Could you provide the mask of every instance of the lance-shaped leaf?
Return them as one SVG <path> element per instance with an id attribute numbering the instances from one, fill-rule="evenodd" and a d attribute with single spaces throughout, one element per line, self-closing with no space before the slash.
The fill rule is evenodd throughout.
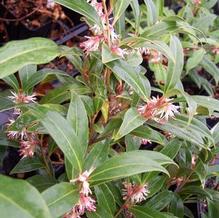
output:
<path id="1" fill-rule="evenodd" d="M 116 22 L 125 11 L 129 5 L 132 0 L 118 0 L 120 1 L 116 1 L 114 8 L 114 19 L 113 23 L 115 24 Z"/>
<path id="2" fill-rule="evenodd" d="M 71 93 L 71 100 L 68 111 L 67 118 L 74 130 L 78 138 L 79 146 L 82 148 L 83 152 L 84 153 L 85 153 L 87 148 L 88 142 L 89 129 L 88 128 L 88 122 L 87 113 L 84 104 L 81 99 L 76 93 L 72 92 Z"/>
<path id="3" fill-rule="evenodd" d="M 174 216 L 172 216 L 159 212 L 156 210 L 149 208 L 151 207 L 139 206 L 134 206 L 129 209 L 131 213 L 132 212 L 137 218 L 150 218 L 154 217 L 159 218 L 174 218 Z"/>
<path id="4" fill-rule="evenodd" d="M 147 22 L 148 26 L 152 26 L 151 25 L 156 23 L 158 17 L 157 14 L 156 8 L 154 2 L 151 0 L 144 0 L 145 3 L 147 7 Z"/>
<path id="5" fill-rule="evenodd" d="M 114 140 L 117 140 L 128 134 L 133 130 L 142 125 L 145 121 L 145 119 L 138 113 L 136 108 L 130 108 L 125 114 L 122 124 L 119 130 L 116 135 L 115 134 Z"/>
<path id="6" fill-rule="evenodd" d="M 58 184 L 51 187 L 46 190 L 42 193 L 42 196 L 45 200 L 48 206 L 53 218 L 59 217 L 70 210 L 78 201 L 79 197 L 79 192 L 76 187 L 69 183 L 67 183 L 63 182 L 63 183 Z"/>
<path id="7" fill-rule="evenodd" d="M 102 26 L 100 18 L 97 13 L 95 9 L 89 4 L 88 4 L 86 0 L 79 0 L 81 1 L 75 0 L 56 0 L 54 1 L 72 10 L 77 12 L 86 17 L 86 18 L 92 25 L 97 24 L 101 27 Z"/>
<path id="8" fill-rule="evenodd" d="M 91 175 L 89 181 L 94 185 L 100 184 L 106 182 L 113 180 L 119 179 L 134 175 L 145 172 L 157 171 L 162 172 L 168 174 L 167 170 L 161 165 L 166 164 L 173 164 L 174 162 L 168 157 L 160 153 L 152 151 L 132 151 L 130 152 L 126 152 L 111 158 L 98 167 L 94 171 Z"/>
<path id="9" fill-rule="evenodd" d="M 32 38 L 30 39 L 23 40 L 17 41 L 12 41 L 0 48 L 0 78 L 3 78 L 9 75 L 14 73 L 26 65 L 31 64 L 42 64 L 47 63 L 55 58 L 60 54 L 59 47 L 52 41 L 48 39 L 42 38 Z"/>
<path id="10" fill-rule="evenodd" d="M 14 179 L 4 176 L 0 175 L 0 213 L 2 218 L 10 217 L 19 218 L 51 218 L 51 216 L 49 212 L 49 210 L 44 200 L 38 191 L 32 186 L 25 181 Z"/>
<path id="11" fill-rule="evenodd" d="M 39 157 L 35 157 L 31 158 L 24 158 L 20 160 L 17 164 L 12 170 L 10 173 L 10 174 L 21 173 L 33 171 L 41 168 L 45 168 L 45 166 L 42 161 Z"/>
<path id="12" fill-rule="evenodd" d="M 42 106 L 38 106 L 38 108 L 31 109 L 34 113 L 34 114 L 40 121 L 45 128 L 63 152 L 66 157 L 71 163 L 72 165 L 80 171 L 82 170 L 82 165 L 83 155 L 78 138 L 74 130 L 71 126 L 69 122 L 57 112 L 51 111 Z"/>
<path id="13" fill-rule="evenodd" d="M 125 81 L 126 83 L 132 87 L 137 94 L 145 100 L 146 100 L 149 98 L 151 90 L 150 84 L 147 78 L 140 72 L 126 62 L 122 60 L 117 60 L 106 64 L 106 66 L 110 68 L 113 72 L 116 75 L 121 79 Z"/>
<path id="14" fill-rule="evenodd" d="M 181 75 L 183 67 L 184 61 L 183 49 L 181 44 L 178 38 L 174 36 L 174 37 L 171 38 L 170 44 L 170 48 L 174 56 L 174 61 L 170 60 L 169 60 L 167 72 L 167 77 L 165 85 L 165 90 L 166 92 L 171 89 L 175 87 L 175 86 L 180 80 Z"/>
<path id="15" fill-rule="evenodd" d="M 194 118 L 192 120 L 189 124 L 188 121 L 188 117 L 184 115 L 180 115 L 175 118 L 170 120 L 166 123 L 161 125 L 157 123 L 149 121 L 147 123 L 155 127 L 164 131 L 167 131 L 180 138 L 193 143 L 204 148 L 206 148 L 214 143 L 214 140 L 208 128 L 200 121 Z"/>

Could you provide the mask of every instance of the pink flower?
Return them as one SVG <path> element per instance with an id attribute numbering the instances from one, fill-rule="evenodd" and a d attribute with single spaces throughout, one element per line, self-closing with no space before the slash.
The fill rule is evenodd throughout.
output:
<path id="1" fill-rule="evenodd" d="M 124 182 L 123 185 L 124 185 L 123 194 L 123 199 L 126 200 L 131 200 L 129 201 L 133 204 L 139 203 L 143 201 L 147 198 L 149 191 L 146 184 L 142 185 L 141 183 L 140 185 Z"/>
<path id="2" fill-rule="evenodd" d="M 97 13 L 100 17 L 103 16 L 103 6 L 102 2 L 98 2 L 97 0 L 87 0 L 88 3 L 93 7 L 94 7 L 97 12 Z"/>
<path id="3" fill-rule="evenodd" d="M 80 193 L 79 208 L 81 209 L 78 211 L 82 211 L 82 212 L 86 210 L 90 212 L 95 211 L 96 211 L 96 207 L 95 205 L 96 201 L 92 198 L 89 196 L 87 196 L 82 193 Z"/>
<path id="4" fill-rule="evenodd" d="M 212 51 L 214 54 L 219 55 L 219 47 L 217 48 L 218 47 L 214 48 L 213 47 Z"/>
<path id="5" fill-rule="evenodd" d="M 193 0 L 193 3 L 196 5 L 200 5 L 201 4 L 201 0 Z"/>
<path id="6" fill-rule="evenodd" d="M 159 123 L 164 123 L 168 121 L 169 117 L 172 118 L 178 113 L 179 106 L 177 106 L 171 103 L 173 99 L 169 99 L 165 97 L 161 97 L 157 96 L 157 98 L 153 97 L 152 98 L 152 99 L 148 101 L 146 105 L 141 106 L 138 108 L 138 112 L 147 119 L 151 119 Z"/>
<path id="7" fill-rule="evenodd" d="M 82 216 L 86 211 L 86 210 L 90 212 L 92 212 L 96 211 L 96 207 L 95 205 L 96 201 L 92 198 L 88 196 L 86 196 L 82 193 L 80 193 L 80 196 L 79 201 L 71 210 L 71 211 L 66 214 L 65 214 L 63 218 L 81 218 L 81 214 Z"/>
<path id="8" fill-rule="evenodd" d="M 13 101 L 13 102 L 17 104 L 24 103 L 35 103 L 37 99 L 36 100 L 36 95 L 34 94 L 29 96 L 24 94 L 25 93 L 20 92 L 16 93 L 15 92 L 11 92 L 12 96 L 7 97 Z"/>
<path id="9" fill-rule="evenodd" d="M 153 143 L 148 139 L 141 139 L 141 144 L 145 145 L 149 143 L 149 144 Z"/>
<path id="10" fill-rule="evenodd" d="M 26 128 L 24 128 L 20 131 L 16 131 L 12 130 L 11 132 L 11 130 L 7 131 L 7 135 L 9 139 L 21 139 L 22 140 L 26 138 L 27 137 L 27 133 Z"/>
<path id="11" fill-rule="evenodd" d="M 111 48 L 112 53 L 113 53 L 123 58 L 125 57 L 123 56 L 127 54 L 127 52 L 125 49 L 121 49 L 120 47 L 116 45 L 112 45 Z"/>
<path id="12" fill-rule="evenodd" d="M 24 141 L 20 141 L 20 146 L 19 153 L 21 157 L 22 155 L 22 158 L 29 157 L 33 157 L 34 155 L 35 150 L 38 143 L 38 141 L 37 141 L 32 138 L 28 139 L 30 140 Z"/>
<path id="13" fill-rule="evenodd" d="M 48 8 L 52 8 L 50 9 L 54 8 L 55 4 L 54 0 L 47 0 L 47 4 L 46 7 Z"/>
<path id="14" fill-rule="evenodd" d="M 85 52 L 86 53 L 88 54 L 93 51 L 97 51 L 99 47 L 101 40 L 102 42 L 102 37 L 98 36 L 94 36 L 90 37 L 86 36 L 87 40 L 81 43 L 80 46 L 81 47 L 82 47 Z"/>
<path id="15" fill-rule="evenodd" d="M 69 181 L 74 183 L 77 182 L 82 183 L 82 188 L 80 192 L 84 194 L 82 195 L 89 196 L 87 195 L 92 194 L 92 192 L 89 187 L 89 185 L 88 178 L 89 180 L 89 175 L 93 172 L 94 168 L 91 168 L 88 172 L 87 170 L 85 171 L 80 175 L 79 176 L 78 178 L 77 178 Z"/>

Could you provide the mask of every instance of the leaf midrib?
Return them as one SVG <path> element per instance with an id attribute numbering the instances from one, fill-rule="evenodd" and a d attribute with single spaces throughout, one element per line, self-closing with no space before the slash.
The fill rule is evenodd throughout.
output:
<path id="1" fill-rule="evenodd" d="M 53 46 L 48 46 L 48 45 L 46 46 L 38 47 L 36 48 L 38 49 L 34 48 L 27 50 L 24 51 L 19 53 L 15 53 L 15 55 L 11 55 L 7 58 L 2 60 L 2 62 L 0 59 L 0 64 L 4 64 L 4 63 L 13 59 L 17 57 L 17 56 L 21 56 L 34 51 L 37 51 L 48 48 L 52 48 L 56 49 L 55 48 L 54 44 Z"/>

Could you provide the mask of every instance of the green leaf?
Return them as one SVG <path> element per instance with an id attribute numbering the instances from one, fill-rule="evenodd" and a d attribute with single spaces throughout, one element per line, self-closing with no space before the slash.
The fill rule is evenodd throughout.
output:
<path id="1" fill-rule="evenodd" d="M 76 134 L 68 121 L 61 116 L 58 112 L 48 111 L 45 107 L 39 106 L 38 107 L 38 108 L 31 109 L 36 117 L 37 117 L 60 148 L 62 150 L 66 157 L 71 163 L 74 166 L 80 171 L 82 170 L 82 164 L 83 156 L 82 149 L 79 145 L 78 138 Z"/>
<path id="2" fill-rule="evenodd" d="M 204 55 L 203 61 L 202 59 L 201 65 L 214 79 L 216 83 L 217 85 L 219 81 L 219 70 L 215 63 L 210 60 L 209 57 L 205 56 Z"/>
<path id="3" fill-rule="evenodd" d="M 173 36 L 171 39 L 170 44 L 170 48 L 174 56 L 174 62 L 170 60 L 169 60 L 167 72 L 167 77 L 165 85 L 165 92 L 175 87 L 175 86 L 180 80 L 181 75 L 183 67 L 184 61 L 183 49 L 179 39 L 177 37 Z"/>
<path id="4" fill-rule="evenodd" d="M 106 66 L 110 68 L 119 78 L 123 80 L 134 89 L 135 92 L 146 101 L 150 96 L 151 89 L 150 84 L 148 80 L 141 72 L 137 72 L 136 68 L 135 68 L 131 66 L 126 62 L 122 60 L 117 60 L 106 64 Z"/>
<path id="5" fill-rule="evenodd" d="M 31 64 L 43 64 L 47 63 L 57 57 L 60 53 L 58 46 L 52 41 L 48 39 L 42 38 L 32 38 L 30 39 L 23 40 L 17 41 L 12 41 L 0 48 L 0 78 L 3 78 L 9 75 L 14 73 L 26 65 Z"/>
<path id="6" fill-rule="evenodd" d="M 70 123 L 73 128 L 78 139 L 79 146 L 80 146 L 83 151 L 81 152 L 85 153 L 87 148 L 89 137 L 88 121 L 87 114 L 84 104 L 80 97 L 81 96 L 76 95 L 72 90 L 71 95 L 71 100 L 68 111 L 67 115 L 67 119 Z"/>
<path id="7" fill-rule="evenodd" d="M 107 63 L 121 58 L 121 57 L 111 52 L 111 51 L 105 42 L 104 44 L 103 42 L 102 47 L 102 63 L 106 64 Z"/>
<path id="8" fill-rule="evenodd" d="M 35 157 L 31 158 L 24 158 L 19 161 L 15 167 L 11 170 L 10 174 L 21 173 L 33 171 L 38 169 L 45 168 L 44 164 L 43 163 L 40 159 L 39 157 Z"/>
<path id="9" fill-rule="evenodd" d="M 32 76 L 36 73 L 37 69 L 37 66 L 35 65 L 27 65 L 25 66 L 19 70 L 19 76 L 22 86 L 23 91 L 28 91 L 28 87 L 27 89 L 28 83 L 32 82 L 31 77 Z"/>
<path id="10" fill-rule="evenodd" d="M 215 99 L 211 97 L 203 96 L 193 95 L 192 98 L 198 105 L 206 108 L 210 111 L 219 111 L 219 100 Z"/>
<path id="11" fill-rule="evenodd" d="M 145 119 L 138 113 L 136 108 L 130 108 L 125 114 L 122 124 L 119 130 L 115 136 L 114 135 L 114 140 L 117 140 L 128 134 L 133 130 L 142 125 L 145 121 Z"/>
<path id="12" fill-rule="evenodd" d="M 3 81 L 13 88 L 14 90 L 14 91 L 18 92 L 19 88 L 19 84 L 17 79 L 15 75 L 10 75 L 8 76 L 3 78 Z"/>
<path id="13" fill-rule="evenodd" d="M 79 0 L 81 1 L 75 0 L 56 0 L 54 1 L 70 9 L 79 13 L 87 18 L 89 22 L 93 24 L 98 24 L 101 28 L 102 26 L 102 24 L 100 18 L 97 13 L 95 9 L 89 4 L 88 4 L 86 0 Z"/>
<path id="14" fill-rule="evenodd" d="M 37 175 L 33 175 L 35 176 L 30 177 L 25 181 L 27 181 L 33 186 L 40 192 L 41 192 L 56 184 L 58 182 L 55 179 L 47 176 Z"/>
<path id="15" fill-rule="evenodd" d="M 144 172 L 158 171 L 161 172 L 168 174 L 168 173 L 165 168 L 164 168 L 160 165 L 167 164 L 173 164 L 174 162 L 170 159 L 164 155 L 157 152 L 151 151 L 133 151 L 129 152 L 126 152 L 115 156 L 106 161 L 101 165 L 94 170 L 90 177 L 90 182 L 94 185 L 100 184 L 105 182 L 108 181 L 119 179 L 129 176 L 135 175 Z"/>
<path id="16" fill-rule="evenodd" d="M 176 139 L 171 140 L 168 144 L 164 146 L 164 147 L 160 152 L 165 155 L 171 158 L 172 159 L 174 159 L 179 151 L 182 145 L 182 141 L 180 141 L 180 140 L 176 138 Z"/>
<path id="17" fill-rule="evenodd" d="M 174 194 L 172 197 L 172 201 L 170 205 L 170 212 L 171 212 L 175 215 L 180 218 L 183 218 L 184 216 L 184 207 L 183 202 L 179 195 L 178 194 Z"/>
<path id="18" fill-rule="evenodd" d="M 114 18 L 113 23 L 115 24 L 120 17 L 125 11 L 129 5 L 132 0 L 118 0 L 120 1 L 116 1 L 114 8 Z"/>
<path id="19" fill-rule="evenodd" d="M 198 65 L 202 60 L 203 59 L 206 52 L 204 52 L 206 51 L 202 48 L 198 50 L 193 52 L 191 56 L 191 58 L 190 56 L 186 63 L 186 71 L 189 72 L 189 71 L 197 66 L 198 66 Z"/>
<path id="20" fill-rule="evenodd" d="M 42 193 L 42 196 L 45 200 L 48 206 L 52 216 L 54 218 L 62 216 L 63 214 L 67 212 L 78 202 L 79 198 L 79 192 L 76 187 L 69 183 L 65 183 L 63 182 L 49 188 Z"/>
<path id="21" fill-rule="evenodd" d="M 141 126 L 136 129 L 135 130 L 131 132 L 131 134 L 145 139 L 148 139 L 159 144 L 164 145 L 166 143 L 166 139 L 164 135 L 163 135 L 159 132 L 153 129 L 148 126 L 144 125 L 145 126 Z"/>
<path id="22" fill-rule="evenodd" d="M 154 3 L 152 0 L 144 0 L 145 3 L 147 7 L 147 22 L 148 26 L 150 26 L 156 23 L 158 18 L 155 4 Z"/>
<path id="23" fill-rule="evenodd" d="M 38 84 L 42 81 L 46 79 L 46 78 L 50 76 L 54 76 L 55 77 L 51 79 L 53 80 L 56 79 L 63 80 L 61 79 L 65 77 L 68 78 L 72 78 L 69 75 L 64 72 L 60 70 L 54 69 L 49 69 L 45 68 L 41 70 L 36 72 L 31 75 L 29 75 L 29 78 L 25 78 L 29 80 L 23 85 L 23 89 L 27 92 L 31 92 L 33 87 Z"/>
<path id="24" fill-rule="evenodd" d="M 142 206 L 134 206 L 129 209 L 131 213 L 132 212 L 135 216 L 137 218 L 153 218 L 151 217 L 156 218 L 168 218 L 165 215 L 160 212 L 157 211 L 152 209 L 153 208 Z"/>
<path id="25" fill-rule="evenodd" d="M 93 147 L 86 157 L 84 169 L 85 169 L 89 170 L 91 167 L 95 167 L 95 168 L 101 164 L 107 159 L 109 151 L 110 145 L 111 144 L 107 141 L 103 142 L 100 142 L 93 145 Z"/>
<path id="26" fill-rule="evenodd" d="M 95 186 L 95 194 L 97 198 L 98 205 L 101 207 L 105 208 L 108 212 L 108 213 L 113 215 L 114 214 L 116 210 L 116 206 L 115 201 L 113 194 L 109 188 L 106 184 L 101 184 L 103 185 Z"/>
<path id="27" fill-rule="evenodd" d="M 33 187 L 25 181 L 14 179 L 4 176 L 0 175 L 0 211 L 1 217 L 26 218 L 50 218 L 52 217 L 49 212 L 48 208 L 45 202 L 38 191 Z"/>
<path id="28" fill-rule="evenodd" d="M 176 136 L 185 140 L 193 143 L 204 148 L 206 148 L 211 145 L 214 141 L 212 136 L 208 128 L 200 121 L 194 118 L 192 119 L 191 123 L 188 123 L 188 117 L 184 115 L 180 115 L 175 118 L 168 121 L 168 123 L 161 125 L 154 122 L 149 122 L 147 123 L 157 128 L 171 133 Z M 210 140 L 208 141 L 210 142 L 206 143 L 206 139 Z"/>
<path id="29" fill-rule="evenodd" d="M 171 191 L 165 190 L 161 192 L 154 196 L 150 199 L 147 201 L 146 206 L 157 211 L 161 211 L 162 210 L 167 206 L 168 206 L 171 201 L 173 197 L 173 193 Z"/>

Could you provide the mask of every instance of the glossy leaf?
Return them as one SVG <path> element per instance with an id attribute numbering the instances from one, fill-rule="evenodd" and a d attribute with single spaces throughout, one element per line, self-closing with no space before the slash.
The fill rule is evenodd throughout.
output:
<path id="1" fill-rule="evenodd" d="M 106 209 L 108 212 L 108 213 L 113 215 L 114 214 L 116 210 L 116 206 L 115 201 L 113 194 L 109 188 L 106 184 L 101 184 L 103 185 L 95 186 L 95 194 L 97 197 L 97 201 L 99 206 Z"/>
<path id="2" fill-rule="evenodd" d="M 42 193 L 42 196 L 45 200 L 48 206 L 53 218 L 56 218 L 61 216 L 72 208 L 74 204 L 76 204 L 79 199 L 79 193 L 76 187 L 69 183 L 65 183 L 63 182 L 53 186 L 46 190 Z"/>
<path id="3" fill-rule="evenodd" d="M 125 11 L 129 5 L 132 0 L 118 0 L 120 1 L 116 1 L 114 8 L 114 18 L 113 23 L 115 24 L 116 22 Z"/>
<path id="4" fill-rule="evenodd" d="M 19 88 L 19 84 L 17 79 L 15 75 L 11 74 L 13 75 L 10 75 L 6 77 L 3 78 L 4 82 L 6 83 L 14 89 L 14 91 L 18 92 Z"/>
<path id="5" fill-rule="evenodd" d="M 156 23 L 158 18 L 156 8 L 154 2 L 151 0 L 144 0 L 145 3 L 147 7 L 147 22 L 148 26 L 150 26 Z"/>
<path id="6" fill-rule="evenodd" d="M 22 89 L 25 91 L 28 91 L 28 87 L 27 89 L 28 83 L 32 82 L 31 77 L 35 74 L 37 70 L 37 66 L 35 65 L 27 65 L 25 66 L 19 70 L 19 77 L 22 85 Z"/>
<path id="7" fill-rule="evenodd" d="M 150 84 L 146 77 L 141 73 L 140 72 L 136 72 L 136 69 L 128 64 L 127 62 L 121 60 L 117 60 L 106 64 L 106 66 L 110 68 L 120 79 L 124 80 L 127 84 L 131 86 L 137 94 L 145 100 L 146 100 L 149 98 L 151 89 L 150 86 Z"/>
<path id="8" fill-rule="evenodd" d="M 56 184 L 58 182 L 55 179 L 47 176 L 37 175 L 33 175 L 35 176 L 30 177 L 25 181 L 27 181 L 33 186 L 40 192 L 41 192 Z"/>
<path id="9" fill-rule="evenodd" d="M 85 161 L 85 166 L 84 168 L 88 170 L 92 167 L 96 167 L 95 168 L 100 165 L 107 159 L 109 151 L 109 146 L 110 146 L 109 142 L 105 141 L 106 142 L 101 142 L 94 144 L 92 149 L 91 150 L 88 154 Z"/>
<path id="10" fill-rule="evenodd" d="M 200 49 L 198 50 L 193 52 L 191 57 L 190 57 L 186 63 L 186 71 L 188 72 L 192 69 L 198 66 L 198 65 L 202 60 L 205 54 L 205 50 L 204 49 Z"/>
<path id="11" fill-rule="evenodd" d="M 23 40 L 17 41 L 12 41 L 0 48 L 0 78 L 3 78 L 9 75 L 14 73 L 26 65 L 31 64 L 42 64 L 47 63 L 55 58 L 60 54 L 58 46 L 52 41 L 48 39 L 42 38 L 32 38 L 30 39 Z"/>
<path id="12" fill-rule="evenodd" d="M 166 92 L 171 89 L 174 88 L 178 81 L 180 81 L 180 79 L 183 67 L 184 61 L 183 49 L 180 40 L 176 37 L 175 36 L 171 38 L 170 44 L 170 48 L 171 50 L 174 55 L 174 62 L 170 60 L 169 60 L 167 72 L 167 78 L 165 86 L 165 92 Z"/>
<path id="13" fill-rule="evenodd" d="M 82 162 L 83 156 L 82 149 L 79 145 L 78 138 L 75 132 L 68 121 L 62 117 L 59 113 L 50 111 L 49 112 L 43 107 L 39 107 L 36 109 L 32 109 L 34 113 L 34 114 L 40 121 L 57 144 L 74 167 L 75 166 L 80 172 L 82 169 Z"/>
<path id="14" fill-rule="evenodd" d="M 70 123 L 73 128 L 78 139 L 78 141 L 79 145 L 83 151 L 83 153 L 85 153 L 87 148 L 89 137 L 88 121 L 87 114 L 85 107 L 80 97 L 81 96 L 76 95 L 76 93 L 72 92 L 71 93 L 71 101 L 69 106 L 67 115 L 67 119 Z"/>
<path id="15" fill-rule="evenodd" d="M 119 155 L 117 155 L 111 158 L 95 169 L 95 171 L 91 174 L 90 178 L 90 182 L 93 184 L 100 184 L 105 182 L 108 181 L 119 179 L 129 176 L 138 174 L 143 172 L 158 171 L 168 174 L 168 172 L 160 165 L 174 163 L 173 161 L 164 155 L 161 154 L 157 152 L 149 151 L 133 151 L 129 152 L 126 152 Z"/>
<path id="16" fill-rule="evenodd" d="M 41 158 L 35 157 L 31 158 L 24 158 L 20 160 L 12 170 L 10 173 L 10 174 L 21 173 L 33 171 L 38 169 L 45 168 L 44 164 L 43 163 L 40 159 Z"/>
<path id="17" fill-rule="evenodd" d="M 115 134 L 114 140 L 117 140 L 128 134 L 133 130 L 142 125 L 145 121 L 145 119 L 137 112 L 136 108 L 130 108 L 125 114 L 122 124 L 119 130 L 116 135 Z"/>
<path id="18" fill-rule="evenodd" d="M 28 218 L 50 218 L 52 217 L 49 212 L 48 208 L 44 200 L 36 189 L 25 181 L 14 179 L 4 176 L 0 175 L 0 211 L 1 217 Z"/>
<path id="19" fill-rule="evenodd" d="M 97 24 L 101 27 L 102 26 L 100 18 L 97 13 L 95 9 L 89 4 L 88 4 L 86 0 L 82 0 L 78 1 L 79 0 L 56 0 L 54 1 L 78 13 L 86 17 L 86 19 L 93 24 Z"/>
<path id="20" fill-rule="evenodd" d="M 129 209 L 131 213 L 132 212 L 135 216 L 137 218 L 150 218 L 154 217 L 159 218 L 168 218 L 165 215 L 160 212 L 157 211 L 152 209 L 153 208 L 142 206 L 134 206 Z"/>

